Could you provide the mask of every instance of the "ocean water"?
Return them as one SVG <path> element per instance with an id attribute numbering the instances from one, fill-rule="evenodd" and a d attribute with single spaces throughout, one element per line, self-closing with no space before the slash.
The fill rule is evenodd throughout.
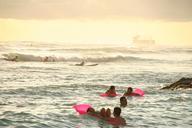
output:
<path id="1" fill-rule="evenodd" d="M 192 77 L 192 48 L 172 48 L 140 49 L 127 47 L 107 46 L 69 46 L 58 44 L 47 44 L 24 42 L 17 42 L 13 43 L 0 43 L 0 128 L 113 128 L 113 126 L 101 120 L 84 115 L 78 115 L 72 107 L 73 105 L 83 103 L 90 103 L 97 111 L 103 107 L 112 109 L 119 105 L 119 97 L 111 98 L 100 97 L 99 94 L 104 92 L 112 85 L 116 86 L 117 93 L 123 94 L 129 85 L 134 88 L 140 88 L 145 91 L 145 97 L 137 97 L 127 98 L 128 102 L 128 106 L 122 109 L 121 115 L 126 119 L 127 125 L 118 127 L 143 128 L 192 128 L 192 90 L 178 90 L 174 91 L 166 90 L 160 90 L 160 88 L 171 83 L 176 81 L 182 77 Z M 99 64 L 96 66 L 75 66 L 73 65 L 80 62 L 85 59 L 86 65 L 95 64 Z M 18 55 L 18 62 L 6 61 L 5 58 L 9 59 L 13 58 Z M 49 62 L 41 62 L 47 56 Z"/>

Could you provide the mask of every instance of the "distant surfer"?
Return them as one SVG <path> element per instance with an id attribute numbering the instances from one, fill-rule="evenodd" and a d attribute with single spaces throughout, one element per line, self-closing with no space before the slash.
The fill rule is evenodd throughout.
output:
<path id="1" fill-rule="evenodd" d="M 18 56 L 15 56 L 15 57 L 11 59 L 7 58 L 5 58 L 5 60 L 10 61 L 16 61 L 14 62 L 18 61 Z"/>
<path id="2" fill-rule="evenodd" d="M 18 61 L 18 56 L 16 56 L 12 59 L 10 60 L 12 61 Z"/>
<path id="3" fill-rule="evenodd" d="M 48 59 L 47 55 L 43 60 L 43 62 L 48 62 L 49 57 Z"/>
<path id="4" fill-rule="evenodd" d="M 76 66 L 84 66 L 85 64 L 84 59 L 81 63 L 77 64 L 74 65 Z"/>

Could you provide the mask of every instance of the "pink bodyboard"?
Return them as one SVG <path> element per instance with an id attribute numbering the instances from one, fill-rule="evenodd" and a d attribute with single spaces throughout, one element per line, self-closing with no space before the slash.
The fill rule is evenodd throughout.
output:
<path id="1" fill-rule="evenodd" d="M 140 96 L 144 96 L 144 91 L 138 88 L 136 88 L 133 93 L 136 94 Z"/>
<path id="2" fill-rule="evenodd" d="M 87 109 L 91 107 L 91 105 L 89 104 L 76 104 L 78 105 L 74 105 L 73 108 L 80 114 L 86 114 L 87 113 Z"/>
<path id="3" fill-rule="evenodd" d="M 100 93 L 100 96 L 105 97 L 111 97 L 120 96 L 120 94 L 112 94 L 110 95 L 106 93 L 102 93 L 101 95 Z"/>

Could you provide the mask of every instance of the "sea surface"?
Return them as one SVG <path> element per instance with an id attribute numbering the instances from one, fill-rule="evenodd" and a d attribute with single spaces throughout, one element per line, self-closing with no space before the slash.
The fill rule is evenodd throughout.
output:
<path id="1" fill-rule="evenodd" d="M 118 127 L 129 128 L 192 128 L 192 90 L 160 90 L 161 87 L 168 85 L 178 80 L 183 77 L 192 77 L 192 48 L 137 48 L 114 46 L 82 46 L 64 45 L 57 43 L 50 44 L 35 42 L 16 42 L 12 43 L 8 42 L 0 43 L 0 128 L 113 128 L 113 126 L 101 120 L 85 115 L 80 115 L 71 107 L 76 104 L 86 103 L 91 104 L 97 111 L 103 107 L 112 109 L 119 105 L 119 97 L 111 98 L 100 97 L 99 95 L 104 92 L 112 85 L 116 86 L 116 93 L 123 94 L 128 87 L 139 88 L 145 91 L 145 97 L 128 97 L 128 106 L 122 109 L 121 115 L 125 118 L 127 125 Z M 85 66 L 75 66 L 75 64 L 80 63 L 83 59 L 85 62 Z M 13 58 L 18 55 L 17 62 L 4 60 Z M 46 56 L 49 62 L 43 62 Z M 96 66 L 88 66 L 93 64 L 99 64 Z"/>

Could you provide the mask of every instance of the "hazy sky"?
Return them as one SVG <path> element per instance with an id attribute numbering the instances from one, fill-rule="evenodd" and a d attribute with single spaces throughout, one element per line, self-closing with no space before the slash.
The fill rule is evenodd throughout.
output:
<path id="1" fill-rule="evenodd" d="M 132 37 L 137 34 L 146 35 L 153 38 L 160 44 L 185 45 L 192 45 L 192 38 L 190 34 L 192 31 L 192 0 L 0 0 L 0 40 L 4 41 L 7 40 L 21 40 L 44 41 L 82 42 L 104 42 L 108 43 L 113 42 L 130 42 Z"/>

